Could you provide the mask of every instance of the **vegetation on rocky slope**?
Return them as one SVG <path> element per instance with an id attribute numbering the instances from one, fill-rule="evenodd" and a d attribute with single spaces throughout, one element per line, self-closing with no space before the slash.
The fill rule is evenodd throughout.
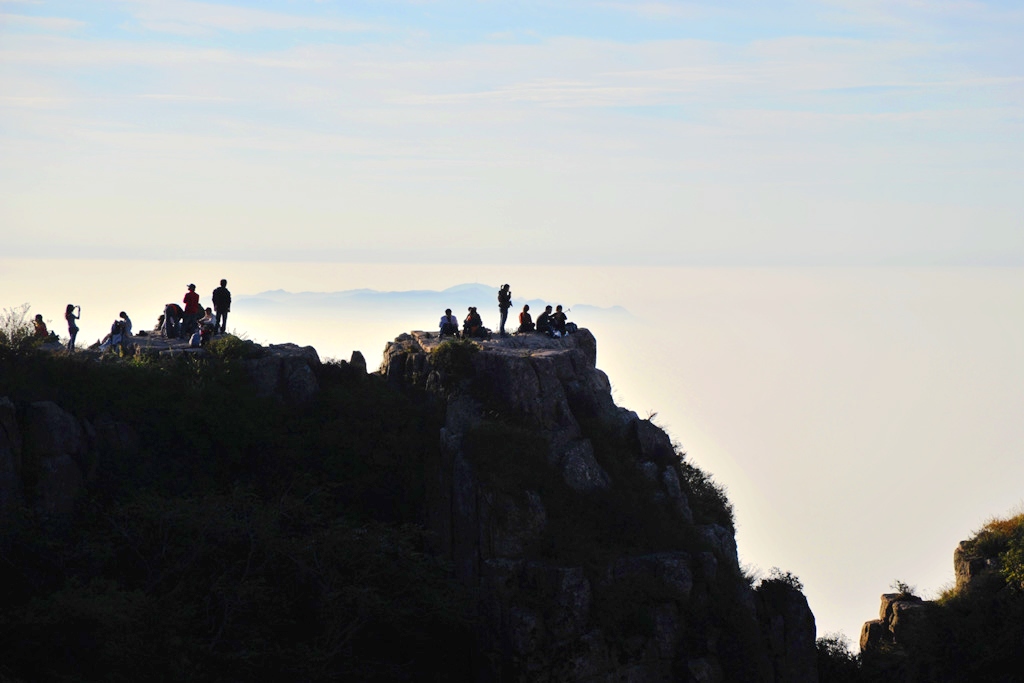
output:
<path id="1" fill-rule="evenodd" d="M 1021 583 L 1024 542 L 1024 513 L 989 521 L 971 538 L 961 543 L 955 554 L 956 585 L 943 592 L 936 601 L 925 601 L 915 595 L 912 587 L 898 581 L 893 585 L 897 592 L 883 596 L 883 619 L 866 623 L 861 642 L 862 652 L 855 672 L 843 663 L 845 654 L 836 648 L 824 653 L 827 665 L 835 665 L 836 676 L 829 678 L 822 667 L 822 681 L 857 681 L 953 683 L 962 681 L 1013 682 L 1024 680 L 1024 591 Z"/>
<path id="2" fill-rule="evenodd" d="M 438 417 L 434 404 L 413 392 L 398 392 L 373 376 L 357 375 L 341 365 L 324 364 L 319 373 L 320 396 L 301 408 L 254 395 L 233 351 L 205 361 L 187 358 L 109 362 L 15 351 L 0 348 L 0 396 L 8 396 L 21 413 L 33 401 L 52 400 L 81 419 L 95 421 L 104 416 L 131 426 L 140 446 L 128 451 L 91 451 L 79 464 L 89 475 L 87 494 L 70 517 L 47 517 L 27 505 L 10 512 L 0 528 L 0 680 L 345 680 L 458 679 L 469 670 L 469 603 L 444 564 L 425 552 L 420 518 L 423 500 L 422 463 L 437 446 Z M 33 500 L 32 448 L 26 443 L 22 465 L 26 500 Z"/>

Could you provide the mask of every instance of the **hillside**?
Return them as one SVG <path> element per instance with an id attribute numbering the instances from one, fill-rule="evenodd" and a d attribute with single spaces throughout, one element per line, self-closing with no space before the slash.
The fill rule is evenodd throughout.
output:
<path id="1" fill-rule="evenodd" d="M 515 337 L 481 343 L 440 342 L 426 332 L 401 336 L 388 347 L 380 373 L 367 373 L 363 360 L 322 364 L 313 349 L 282 345 L 264 348 L 226 336 L 202 353 L 144 353 L 126 358 L 2 350 L 0 364 L 0 508 L 4 517 L 0 571 L 0 676 L 9 680 L 233 680 L 271 677 L 292 680 L 574 680 L 817 681 L 813 616 L 794 582 L 780 575 L 753 587 L 738 565 L 729 504 L 721 488 L 682 456 L 660 428 L 613 403 L 607 378 L 595 365 L 597 340 L 583 329 L 569 338 Z"/>

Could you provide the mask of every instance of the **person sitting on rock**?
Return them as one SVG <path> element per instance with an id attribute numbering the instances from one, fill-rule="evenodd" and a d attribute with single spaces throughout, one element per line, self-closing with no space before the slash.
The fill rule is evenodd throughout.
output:
<path id="1" fill-rule="evenodd" d="M 525 304 L 522 311 L 519 315 L 519 327 L 517 331 L 520 333 L 529 333 L 535 331 L 535 326 L 533 322 L 531 314 L 529 312 L 530 308 L 528 304 Z"/>
<path id="2" fill-rule="evenodd" d="M 45 322 L 44 322 L 41 314 L 36 314 L 33 321 L 34 329 L 34 337 L 41 339 L 46 339 L 49 335 Z"/>
<path id="3" fill-rule="evenodd" d="M 551 325 L 552 309 L 552 305 L 547 305 L 542 313 L 538 317 L 536 323 L 536 331 L 551 336 L 552 332 Z"/>
<path id="4" fill-rule="evenodd" d="M 218 331 L 217 316 L 209 306 L 204 310 L 205 315 L 199 322 L 199 329 L 201 340 L 201 344 L 205 345 Z"/>
<path id="5" fill-rule="evenodd" d="M 120 319 L 113 321 L 110 331 L 102 340 L 99 345 L 100 350 L 112 349 L 123 346 L 125 335 L 125 322 Z"/>
<path id="6" fill-rule="evenodd" d="M 448 335 L 458 337 L 459 333 L 458 326 L 458 320 L 452 313 L 451 308 L 445 310 L 445 314 L 440 318 L 439 325 L 439 336 L 443 336 Z"/>
<path id="7" fill-rule="evenodd" d="M 482 319 L 478 312 L 476 307 L 469 307 L 467 316 L 464 321 L 463 330 L 463 338 L 484 337 L 485 335 Z"/>
<path id="8" fill-rule="evenodd" d="M 123 331 L 124 335 L 128 337 L 132 336 L 133 332 L 133 325 L 131 320 L 125 311 L 120 311 L 119 316 L 123 322 Z"/>
<path id="9" fill-rule="evenodd" d="M 566 332 L 566 323 L 567 317 L 561 305 L 557 305 L 554 313 L 550 316 L 551 324 L 552 336 L 559 337 L 565 336 Z"/>

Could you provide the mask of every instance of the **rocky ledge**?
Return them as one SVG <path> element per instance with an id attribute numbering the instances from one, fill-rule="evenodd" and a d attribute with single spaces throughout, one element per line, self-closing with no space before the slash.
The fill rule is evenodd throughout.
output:
<path id="1" fill-rule="evenodd" d="M 731 517 L 708 503 L 707 479 L 686 463 L 666 433 L 650 421 L 614 404 L 608 377 L 596 367 L 597 341 L 587 329 L 560 339 L 525 334 L 470 342 L 439 338 L 435 333 L 419 331 L 403 334 L 387 346 L 380 372 L 395 384 L 418 387 L 440 397 L 445 410 L 438 462 L 425 474 L 430 487 L 427 520 L 439 551 L 453 562 L 458 577 L 480 596 L 480 650 L 485 653 L 487 677 L 501 680 L 684 681 L 817 681 L 814 620 L 802 593 L 785 585 L 766 593 L 755 592 L 740 572 Z M 634 521 L 664 530 L 664 534 L 624 539 L 620 529 Z M 572 537 L 601 539 L 581 557 L 573 551 Z"/>

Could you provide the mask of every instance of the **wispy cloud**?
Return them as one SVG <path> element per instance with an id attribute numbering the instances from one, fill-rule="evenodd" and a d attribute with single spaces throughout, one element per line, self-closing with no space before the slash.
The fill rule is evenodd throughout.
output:
<path id="1" fill-rule="evenodd" d="M 30 28 L 56 32 L 74 31 L 86 26 L 86 22 L 75 19 L 60 17 L 50 17 L 0 13 L 0 28 L 7 26 L 15 28 Z"/>
<path id="2" fill-rule="evenodd" d="M 666 2 L 597 2 L 596 6 L 602 8 L 640 16 L 649 19 L 661 19 L 670 18 L 674 19 L 691 18 L 707 15 L 709 11 L 708 6 L 694 3 Z"/>
<path id="3" fill-rule="evenodd" d="M 195 2 L 191 0 L 120 0 L 136 25 L 148 31 L 184 35 L 202 35 L 221 31 L 237 33 L 248 33 L 262 31 L 290 31 L 303 30 L 337 32 L 358 32 L 379 29 L 368 24 L 320 16 L 304 16 L 222 4 Z"/>

